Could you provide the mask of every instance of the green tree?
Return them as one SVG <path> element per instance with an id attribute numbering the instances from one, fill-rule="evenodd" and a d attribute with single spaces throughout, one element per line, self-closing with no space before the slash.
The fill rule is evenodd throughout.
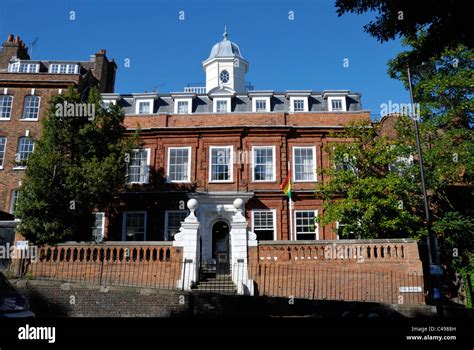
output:
<path id="1" fill-rule="evenodd" d="M 413 66 L 433 57 L 438 57 L 447 49 L 452 49 L 464 44 L 468 49 L 473 47 L 474 34 L 467 2 L 452 0 L 420 0 L 416 1 L 394 0 L 336 0 L 336 11 L 339 16 L 349 13 L 363 14 L 364 13 L 375 14 L 375 18 L 364 26 L 364 30 L 379 41 L 384 42 L 400 37 L 410 40 L 420 39 L 417 48 L 410 53 L 410 60 Z M 426 32 L 421 38 L 420 32 Z"/>
<path id="2" fill-rule="evenodd" d="M 15 212 L 16 217 L 20 218 L 19 230 L 27 239 L 37 244 L 61 242 L 67 240 L 90 240 L 94 217 L 92 213 L 94 209 L 103 211 L 112 207 L 116 201 L 118 193 L 124 189 L 126 168 L 125 163 L 126 154 L 133 148 L 137 137 L 127 138 L 123 124 L 124 114 L 119 107 L 102 108 L 100 94 L 94 87 L 90 92 L 85 105 L 81 103 L 81 96 L 71 88 L 66 94 L 54 96 L 51 100 L 47 117 L 42 120 L 42 136 L 36 141 L 34 153 L 30 156 Z M 80 116 L 78 106 L 85 106 L 94 115 Z"/>

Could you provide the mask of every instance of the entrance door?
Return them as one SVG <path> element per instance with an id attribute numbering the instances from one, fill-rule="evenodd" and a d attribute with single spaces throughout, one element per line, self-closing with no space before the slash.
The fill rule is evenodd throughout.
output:
<path id="1" fill-rule="evenodd" d="M 229 228 L 228 224 L 222 221 L 218 221 L 213 225 L 212 232 L 212 257 L 216 262 L 216 274 L 227 274 L 230 272 L 229 259 Z"/>

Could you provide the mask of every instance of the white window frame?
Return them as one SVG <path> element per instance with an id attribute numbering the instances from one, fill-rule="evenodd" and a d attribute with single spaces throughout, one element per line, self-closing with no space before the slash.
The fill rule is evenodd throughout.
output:
<path id="1" fill-rule="evenodd" d="M 255 145 L 253 146 L 252 147 L 252 168 L 251 166 L 252 172 L 252 181 L 255 182 L 261 183 L 268 182 L 275 182 L 276 180 L 276 155 L 275 146 Z M 255 177 L 255 154 L 256 154 L 255 150 L 259 148 L 272 149 L 272 160 L 273 158 L 272 167 L 272 179 L 268 180 L 256 180 Z"/>
<path id="2" fill-rule="evenodd" d="M 136 107 L 135 112 L 138 116 L 138 114 L 143 115 L 148 115 L 153 114 L 154 108 L 154 99 L 137 99 L 136 102 Z M 139 113 L 140 109 L 140 104 L 144 103 L 148 103 L 146 102 L 150 103 L 150 109 L 149 113 Z"/>
<path id="3" fill-rule="evenodd" d="M 180 99 L 175 99 L 174 104 L 174 113 L 177 114 L 191 114 L 192 112 L 192 99 L 190 98 L 178 98 Z M 179 102 L 186 102 L 187 104 L 187 111 L 184 113 L 180 113 L 178 108 Z"/>
<path id="4" fill-rule="evenodd" d="M 143 242 L 145 242 L 147 238 L 147 211 L 124 211 L 123 213 L 122 226 L 122 241 L 126 241 L 126 224 L 127 214 L 144 214 L 144 237 Z"/>
<path id="5" fill-rule="evenodd" d="M 101 232 L 101 240 L 97 240 L 93 230 L 92 240 L 93 239 L 98 242 L 101 242 L 103 239 L 105 235 L 105 213 L 103 212 L 93 212 L 94 216 L 96 217 L 99 215 L 103 216 L 102 217 L 102 224 L 100 228 Z M 94 221 L 94 225 L 92 228 L 94 231 L 97 227 Z"/>
<path id="6" fill-rule="evenodd" d="M 38 121 L 39 119 L 40 110 L 41 106 L 41 97 L 36 95 L 26 95 L 24 98 L 23 108 L 22 113 L 20 119 L 22 121 Z M 25 104 L 28 97 L 34 97 L 38 98 L 38 114 L 37 112 L 36 118 L 23 118 L 23 116 L 25 112 L 26 106 Z"/>
<path id="7" fill-rule="evenodd" d="M 110 105 L 116 105 L 117 103 L 117 101 L 113 99 L 103 99 L 102 102 L 102 108 L 106 109 L 104 106 L 107 105 L 107 109 L 109 108 Z"/>
<path id="8" fill-rule="evenodd" d="M 0 170 L 3 170 L 4 168 L 6 154 L 6 150 L 8 139 L 6 136 L 0 136 L 0 139 L 4 139 L 5 141 L 4 145 L 3 146 L 3 154 L 0 158 L 1 163 L 0 164 Z"/>
<path id="9" fill-rule="evenodd" d="M 22 74 L 29 73 L 38 73 L 39 71 L 39 63 L 23 62 L 19 62 L 9 63 L 8 72 L 13 73 L 24 73 Z M 25 66 L 27 67 L 25 72 L 22 71 L 22 67 L 23 67 Z"/>
<path id="10" fill-rule="evenodd" d="M 345 96 L 328 96 L 328 111 L 333 112 L 343 112 L 347 111 L 346 98 Z M 340 110 L 333 110 L 332 103 L 333 100 L 341 100 L 342 109 Z"/>
<path id="11" fill-rule="evenodd" d="M 167 210 L 165 211 L 164 234 L 164 240 L 167 241 L 170 239 L 169 234 L 169 214 L 178 213 L 186 213 L 186 216 L 190 215 L 188 210 Z"/>
<path id="12" fill-rule="evenodd" d="M 13 168 L 14 169 L 18 170 L 26 169 L 27 167 L 27 165 L 21 166 L 23 165 L 17 165 L 17 164 L 16 160 L 19 154 L 21 155 L 20 151 L 19 153 L 20 140 L 23 139 L 29 139 L 32 141 L 33 145 L 32 151 L 28 154 L 28 159 L 26 160 L 27 162 L 30 156 L 34 151 L 36 144 L 35 140 L 29 136 L 23 136 L 18 138 L 17 147 L 15 155 L 15 164 Z M 20 162 L 22 161 L 20 158 Z"/>
<path id="13" fill-rule="evenodd" d="M 214 113 L 230 113 L 231 111 L 231 99 L 230 97 L 228 98 L 214 98 L 213 103 L 213 109 Z M 218 112 L 217 109 L 217 102 L 220 101 L 226 101 L 227 105 L 226 112 Z"/>
<path id="14" fill-rule="evenodd" d="M 255 213 L 258 212 L 272 212 L 273 218 L 273 240 L 277 240 L 277 229 L 276 224 L 277 226 L 276 213 L 276 209 L 252 209 L 251 212 L 252 228 L 251 228 L 253 233 L 255 233 Z"/>
<path id="15" fill-rule="evenodd" d="M 272 111 L 269 109 L 271 108 L 270 103 L 270 97 L 253 97 L 252 100 L 252 111 L 255 112 L 259 113 L 262 112 L 268 112 Z M 265 101 L 266 106 L 265 110 L 257 110 L 257 101 Z"/>
<path id="16" fill-rule="evenodd" d="M 150 148 L 142 148 L 140 149 L 134 149 L 131 151 L 146 151 L 147 153 L 147 172 L 146 181 L 128 181 L 128 177 L 127 180 L 127 184 L 145 184 L 149 183 L 150 175 L 150 152 L 151 154 Z M 129 162 L 127 165 L 127 177 L 128 175 L 128 168 L 130 164 Z"/>
<path id="17" fill-rule="evenodd" d="M 4 95 L 0 95 L 0 97 L 6 96 L 7 97 L 11 97 L 11 101 L 10 110 L 8 116 L 9 117 L 1 117 L 1 113 L 0 116 L 0 121 L 10 121 L 11 119 L 12 112 L 13 110 L 14 96 L 12 95 L 6 94 L 2 94 Z M 1 105 L 0 107 L 2 107 Z"/>
<path id="18" fill-rule="evenodd" d="M 290 99 L 290 112 L 295 113 L 300 113 L 307 112 L 309 111 L 308 104 L 308 97 L 306 96 L 291 96 Z M 303 111 L 295 111 L 294 108 L 294 101 L 296 100 L 303 100 Z"/>
<path id="19" fill-rule="evenodd" d="M 233 147 L 232 145 L 230 146 L 209 146 L 209 183 L 232 183 L 233 181 L 233 170 L 234 160 Z M 230 167 L 229 171 L 230 175 L 230 179 L 228 180 L 212 180 L 212 150 L 215 149 L 230 149 Z"/>
<path id="20" fill-rule="evenodd" d="M 316 208 L 315 210 L 309 209 L 301 209 L 299 210 L 294 210 L 293 217 L 294 232 L 295 236 L 294 238 L 297 240 L 298 235 L 297 228 L 297 213 L 304 212 L 314 212 L 314 215 L 316 219 L 318 216 L 318 211 Z M 319 225 L 316 221 L 315 223 L 315 232 L 314 230 L 315 236 L 315 240 L 319 240 Z M 309 234 L 307 233 L 300 233 L 303 234 Z"/>
<path id="21" fill-rule="evenodd" d="M 178 147 L 172 146 L 174 147 L 168 147 L 167 156 L 167 170 L 166 181 L 169 183 L 190 183 L 191 181 L 191 171 L 192 151 L 192 147 L 188 146 L 182 147 Z M 173 180 L 169 179 L 170 169 L 170 160 L 171 150 L 175 150 L 178 149 L 186 149 L 188 152 L 188 160 L 187 169 L 186 171 L 188 180 Z"/>
<path id="22" fill-rule="evenodd" d="M 318 182 L 317 173 L 317 161 L 316 150 L 316 146 L 293 146 L 292 149 L 292 164 L 293 182 L 298 183 L 307 183 Z M 296 149 L 308 149 L 310 148 L 314 149 L 313 150 L 313 157 L 314 171 L 313 169 L 314 179 L 312 180 L 296 180 L 296 170 L 295 166 L 296 164 L 296 160 L 295 153 Z"/>
<path id="23" fill-rule="evenodd" d="M 49 66 L 48 72 L 51 74 L 78 74 L 79 72 L 79 65 L 75 63 L 51 63 Z M 74 66 L 74 71 L 72 72 L 68 71 L 70 66 Z M 57 72 L 53 72 L 53 66 L 57 66 Z M 62 68 L 64 68 L 64 72 L 61 72 Z"/>

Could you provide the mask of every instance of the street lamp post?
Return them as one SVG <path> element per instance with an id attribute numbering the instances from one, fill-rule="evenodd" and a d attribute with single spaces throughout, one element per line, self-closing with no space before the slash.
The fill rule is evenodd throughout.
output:
<path id="1" fill-rule="evenodd" d="M 440 260 L 438 246 L 436 237 L 433 234 L 431 227 L 431 221 L 426 186 L 425 179 L 423 158 L 417 116 L 414 115 L 415 107 L 410 69 L 407 64 L 407 72 L 409 89 L 411 104 L 411 111 L 414 122 L 418 159 L 420 170 L 420 174 L 424 203 L 425 218 L 426 220 L 428 236 L 427 240 L 430 270 L 430 273 L 433 277 L 433 286 L 431 289 L 432 295 L 436 303 L 437 313 L 439 317 L 443 317 L 443 313 L 442 302 L 440 292 L 440 274 L 442 273 L 440 267 Z"/>

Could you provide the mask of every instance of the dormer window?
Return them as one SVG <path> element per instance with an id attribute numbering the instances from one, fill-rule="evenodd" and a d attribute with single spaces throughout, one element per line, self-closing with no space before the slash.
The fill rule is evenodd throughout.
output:
<path id="1" fill-rule="evenodd" d="M 214 101 L 214 112 L 217 113 L 229 113 L 231 112 L 230 103 L 230 98 L 215 98 Z"/>
<path id="2" fill-rule="evenodd" d="M 328 99 L 328 107 L 329 111 L 335 112 L 346 111 L 346 100 L 345 96 L 329 96 Z"/>
<path id="3" fill-rule="evenodd" d="M 153 99 L 144 99 L 142 100 L 137 100 L 136 105 L 136 114 L 151 114 L 153 111 Z"/>
<path id="4" fill-rule="evenodd" d="M 36 63 L 17 62 L 13 63 L 10 63 L 9 66 L 8 71 L 14 73 L 38 73 L 39 71 L 39 65 L 40 64 Z"/>
<path id="5" fill-rule="evenodd" d="M 186 98 L 188 99 L 176 99 L 175 102 L 174 109 L 174 113 L 179 114 L 189 114 L 191 113 L 192 99 L 190 99 Z"/>
<path id="6" fill-rule="evenodd" d="M 290 97 L 290 111 L 293 112 L 308 112 L 308 98 L 304 96 L 302 97 Z"/>
<path id="7" fill-rule="evenodd" d="M 260 97 L 256 98 L 253 98 L 252 101 L 253 112 L 270 112 L 270 97 Z"/>
<path id="8" fill-rule="evenodd" d="M 64 64 L 54 63 L 50 65 L 49 69 L 49 73 L 54 74 L 78 74 L 79 72 L 79 65 L 77 64 Z"/>
<path id="9" fill-rule="evenodd" d="M 343 112 L 347 111 L 347 105 L 346 101 L 348 93 L 351 91 L 347 90 L 334 90 L 332 91 L 324 91 L 322 95 L 323 99 L 327 99 L 328 112 Z"/>

